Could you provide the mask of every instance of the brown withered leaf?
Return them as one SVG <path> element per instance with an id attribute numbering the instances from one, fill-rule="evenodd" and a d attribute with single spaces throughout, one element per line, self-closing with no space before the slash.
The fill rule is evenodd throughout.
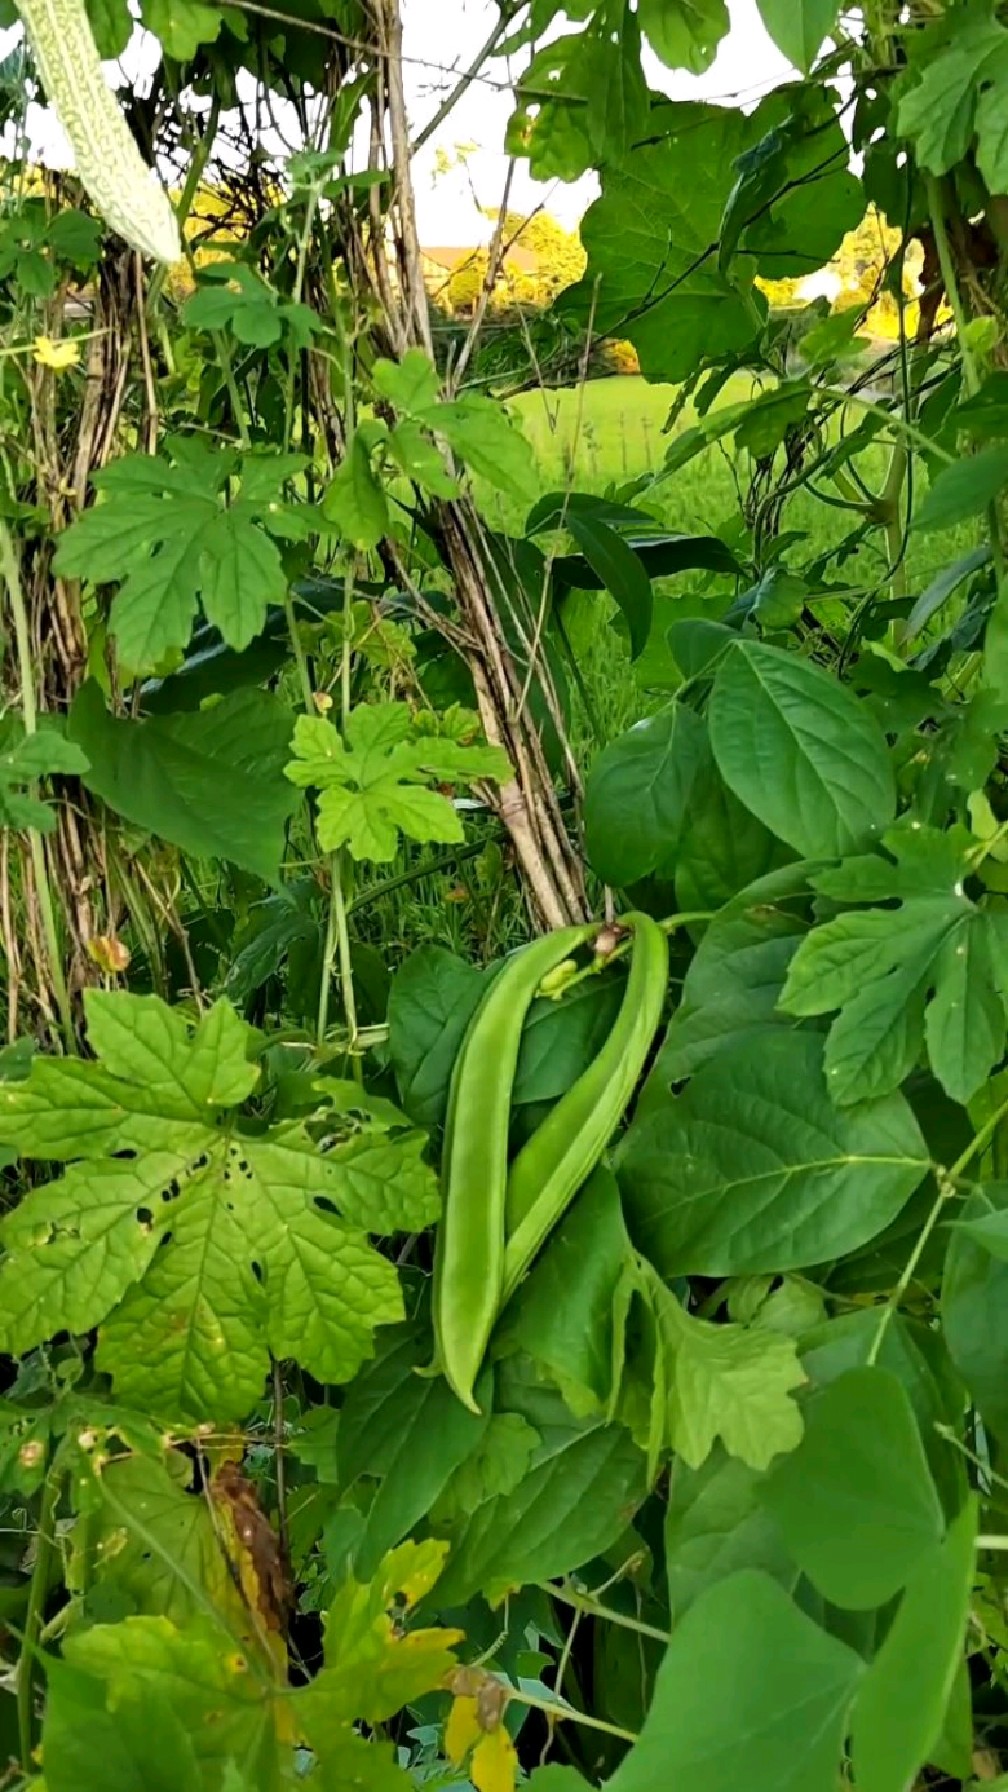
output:
<path id="1" fill-rule="evenodd" d="M 286 1633 L 293 1597 L 290 1573 L 277 1535 L 260 1505 L 253 1485 L 235 1462 L 225 1461 L 217 1469 L 210 1484 L 210 1495 L 223 1527 L 225 1540 L 237 1571 L 239 1582 L 252 1608 L 258 1612 L 268 1631 L 282 1635 Z"/>

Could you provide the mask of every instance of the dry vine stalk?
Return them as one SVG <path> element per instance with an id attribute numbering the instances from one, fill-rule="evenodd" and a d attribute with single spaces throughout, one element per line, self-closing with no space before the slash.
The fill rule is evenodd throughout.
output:
<path id="1" fill-rule="evenodd" d="M 530 678 L 538 682 L 555 728 L 575 796 L 580 788 L 553 682 L 541 648 L 541 622 L 532 612 L 510 617 L 529 664 L 520 666 L 502 624 L 502 605 L 514 605 L 489 548 L 479 513 L 469 499 L 439 501 L 432 516 L 446 565 L 452 577 L 467 662 L 474 681 L 481 718 L 487 739 L 507 750 L 516 775 L 498 791 L 486 793 L 511 839 L 534 921 L 555 928 L 584 919 L 587 913 L 582 861 L 570 837 L 559 798 L 528 703 Z M 422 269 L 412 181 L 410 137 L 402 78 L 402 25 L 399 0 L 374 0 L 373 14 L 378 60 L 377 91 L 372 100 L 372 163 L 392 173 L 392 197 L 381 212 L 375 199 L 366 249 L 369 283 L 380 306 L 389 346 L 397 356 L 416 345 L 433 358 L 430 310 Z M 361 266 L 360 241 L 347 252 L 350 267 Z M 390 227 L 396 278 L 389 277 L 387 231 Z"/>
<path id="2" fill-rule="evenodd" d="M 88 648 L 77 583 L 56 576 L 52 564 L 55 540 L 87 501 L 92 474 L 105 466 L 114 452 L 129 391 L 134 345 L 145 297 L 140 257 L 121 243 L 104 254 L 93 289 L 83 398 L 70 431 L 57 414 L 57 373 L 42 364 L 31 364 L 26 376 L 30 423 L 29 478 L 19 494 L 48 514 L 47 530 L 22 551 L 18 568 L 28 624 L 39 711 L 65 715 L 87 672 Z M 8 878 L 24 899 L 29 928 L 23 946 L 12 927 L 4 929 L 9 981 L 8 1032 L 16 1028 L 19 1005 L 27 1004 L 28 1025 L 53 1028 L 59 1013 L 61 982 L 72 998 L 101 975 L 90 948 L 93 940 L 115 931 L 120 902 L 110 882 L 103 825 L 91 800 L 78 788 L 58 806 L 56 831 L 42 843 L 40 860 L 23 834 L 16 837 L 4 864 L 4 910 L 10 909 Z M 55 967 L 38 922 L 38 871 L 43 868 L 65 932 L 64 967 Z M 64 329 L 67 289 L 62 285 L 49 301 L 44 334 L 58 340 Z"/>

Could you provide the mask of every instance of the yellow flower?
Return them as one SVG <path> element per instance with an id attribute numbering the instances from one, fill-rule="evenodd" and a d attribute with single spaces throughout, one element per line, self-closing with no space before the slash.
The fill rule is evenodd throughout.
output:
<path id="1" fill-rule="evenodd" d="M 75 340 L 63 340 L 58 342 L 47 336 L 41 335 L 35 338 L 33 352 L 35 361 L 45 367 L 58 371 L 63 371 L 77 364 L 80 352 L 79 345 Z"/>

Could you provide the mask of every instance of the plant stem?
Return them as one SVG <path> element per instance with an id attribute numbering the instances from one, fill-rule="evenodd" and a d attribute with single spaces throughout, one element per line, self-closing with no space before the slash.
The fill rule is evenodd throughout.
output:
<path id="1" fill-rule="evenodd" d="M 666 1644 L 672 1640 L 669 1632 L 647 1624 L 597 1602 L 589 1596 L 577 1594 L 548 1582 L 539 1582 L 538 1586 L 556 1600 L 582 1614 L 603 1620 L 641 1635 Z"/>
<path id="2" fill-rule="evenodd" d="M 978 1551 L 982 1550 L 997 1551 L 1008 1551 L 1008 1534 L 978 1534 L 975 1540 L 975 1547 Z"/>
<path id="3" fill-rule="evenodd" d="M 941 182 L 931 174 L 926 179 L 926 188 L 931 221 L 947 300 L 953 316 L 962 360 L 964 381 L 968 396 L 974 396 L 979 390 L 982 382 L 968 333 L 968 328 L 959 288 L 946 225 Z M 987 514 L 997 593 L 996 613 L 1000 612 L 1001 628 L 997 626 L 993 615 L 988 624 L 988 639 L 993 645 L 1008 626 L 1004 613 L 1008 599 L 1005 574 L 1006 570 L 997 503 L 992 499 Z"/>
<path id="4" fill-rule="evenodd" d="M 884 1308 L 867 1359 L 869 1366 L 876 1362 L 888 1328 L 912 1280 L 932 1232 L 946 1203 L 957 1195 L 957 1184 L 964 1171 L 989 1142 L 1001 1121 L 1008 1112 L 1008 1099 L 1000 1105 L 979 1130 L 970 1143 L 948 1171 L 939 1173 L 939 1188 L 937 1197 L 925 1221 L 914 1247 L 895 1288 Z"/>
<path id="5" fill-rule="evenodd" d="M 638 1740 L 637 1733 L 579 1711 L 565 1702 L 543 1699 L 519 1689 L 508 1688 L 509 1702 L 519 1703 L 544 1713 L 556 1722 L 572 1722 L 614 1737 L 632 1744 Z"/>
<path id="6" fill-rule="evenodd" d="M 288 586 L 284 601 L 287 626 L 298 674 L 303 704 L 308 714 L 314 714 L 313 688 L 307 661 L 298 630 L 292 591 Z"/>
<path id="7" fill-rule="evenodd" d="M 251 440 L 240 394 L 238 388 L 229 351 L 223 333 L 215 330 L 211 334 L 218 362 L 225 380 L 231 402 L 233 417 L 238 433 L 240 447 L 246 452 L 251 448 Z"/>
<path id="8" fill-rule="evenodd" d="M 50 1464 L 43 1483 L 36 1537 L 36 1548 L 29 1590 L 29 1597 L 18 1667 L 16 1699 L 20 1756 L 25 1775 L 32 1775 L 34 1692 L 37 1675 L 36 1651 L 40 1635 L 54 1549 L 53 1533 L 55 1510 L 59 1496 L 62 1478 Z"/>
<path id="9" fill-rule="evenodd" d="M 0 518 L 0 565 L 7 588 L 14 624 L 20 683 L 23 721 L 26 737 L 37 734 L 38 722 L 29 623 L 22 588 L 16 551 L 7 523 Z M 37 828 L 27 831 L 36 892 L 50 966 L 50 976 L 68 1052 L 74 1053 L 75 1041 L 72 1008 L 64 974 L 42 837 Z"/>

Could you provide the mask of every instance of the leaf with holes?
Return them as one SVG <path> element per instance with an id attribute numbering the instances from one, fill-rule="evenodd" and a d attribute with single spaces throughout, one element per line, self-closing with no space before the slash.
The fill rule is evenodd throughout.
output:
<path id="1" fill-rule="evenodd" d="M 192 1031 L 183 1014 L 155 998 L 92 992 L 85 997 L 89 1042 L 97 1061 L 38 1057 L 27 1080 L 0 1086 L 0 1136 L 30 1159 L 66 1162 L 64 1176 L 32 1190 L 4 1220 L 0 1290 L 3 1348 L 21 1354 L 57 1333 L 100 1327 L 98 1357 L 122 1398 L 146 1410 L 192 1419 L 240 1417 L 259 1396 L 272 1354 L 297 1360 L 323 1381 L 346 1381 L 372 1352 L 374 1327 L 403 1317 L 396 1270 L 369 1244 L 368 1233 L 424 1227 L 438 1212 L 434 1180 L 421 1162 L 422 1135 L 363 1131 L 345 1140 L 321 1090 L 317 1117 L 265 1127 L 238 1111 L 260 1082 L 249 1029 L 227 1002 L 219 1001 Z"/>
<path id="2" fill-rule="evenodd" d="M 393 859 L 402 835 L 418 841 L 462 841 L 464 834 L 458 811 L 445 795 L 428 787 L 432 781 L 469 784 L 481 780 L 503 781 L 510 776 L 509 760 L 501 749 L 478 743 L 467 745 L 449 737 L 420 732 L 414 725 L 409 706 L 403 702 L 355 706 L 348 721 L 346 742 L 332 724 L 320 717 L 302 716 L 295 727 L 293 746 L 295 756 L 286 769 L 292 783 L 319 791 L 318 833 L 321 846 L 330 853 L 347 844 L 353 857 L 379 862 Z"/>
<path id="3" fill-rule="evenodd" d="M 934 1074 L 951 1098 L 964 1104 L 974 1096 L 1004 1053 L 1008 1014 L 1008 980 L 1003 969 L 1008 946 L 1008 915 L 977 906 L 964 891 L 975 841 L 963 831 L 946 833 L 915 823 L 911 829 L 894 829 L 884 837 L 885 853 L 854 858 L 812 879 L 814 887 L 833 901 L 898 904 L 849 910 L 813 930 L 801 944 L 790 965 L 779 1007 L 787 1014 L 810 1017 L 840 1010 L 830 1029 L 824 1058 L 831 1097 L 843 1105 L 896 1091 L 926 1051 Z"/>

